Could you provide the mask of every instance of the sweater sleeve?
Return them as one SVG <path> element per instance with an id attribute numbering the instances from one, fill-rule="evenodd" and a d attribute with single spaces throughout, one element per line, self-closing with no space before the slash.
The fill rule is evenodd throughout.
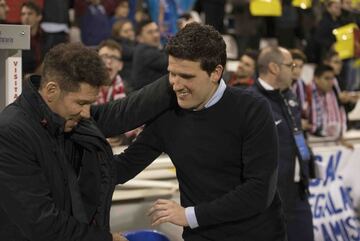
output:
<path id="1" fill-rule="evenodd" d="M 243 173 L 238 176 L 242 178 L 242 183 L 224 195 L 210 202 L 200 204 L 195 206 L 195 212 L 200 227 L 210 225 L 215 225 L 227 222 L 236 221 L 249 218 L 262 212 L 270 206 L 274 198 L 276 192 L 277 178 L 278 150 L 278 138 L 269 103 L 264 99 L 260 98 L 256 98 L 254 102 L 241 114 L 245 116 L 244 126 L 239 127 L 243 130 L 241 135 L 242 143 L 240 147 L 242 150 L 242 160 L 239 161 L 243 167 Z M 242 108 L 246 108 L 243 103 Z"/>
<path id="2" fill-rule="evenodd" d="M 166 75 L 149 85 L 133 93 L 125 98 L 121 99 L 105 104 L 91 107 L 91 115 L 96 122 L 98 127 L 106 137 L 116 136 L 125 132 L 136 128 L 151 120 L 166 110 L 174 105 L 175 101 L 174 94 L 170 87 L 168 76 Z"/>
<path id="3" fill-rule="evenodd" d="M 9 127 L 8 128 L 0 127 L 0 190 L 1 194 L 0 203 L 0 207 L 7 215 L 13 224 L 17 226 L 26 240 L 49 241 L 47 240 L 60 241 L 66 240 L 71 241 L 112 241 L 112 235 L 107 231 L 81 223 L 73 217 L 61 210 L 57 208 L 52 198 L 52 193 L 41 166 L 36 157 L 30 150 L 29 144 L 25 144 L 23 135 L 17 129 Z M 54 160 L 46 160 L 50 162 Z"/>
<path id="4" fill-rule="evenodd" d="M 162 152 L 163 146 L 159 138 L 155 133 L 156 133 L 155 129 L 156 121 L 155 121 L 144 129 L 133 143 L 122 153 L 114 157 L 114 163 L 116 168 L 117 180 L 117 184 L 122 184 L 133 178 L 143 170 L 155 160 Z"/>

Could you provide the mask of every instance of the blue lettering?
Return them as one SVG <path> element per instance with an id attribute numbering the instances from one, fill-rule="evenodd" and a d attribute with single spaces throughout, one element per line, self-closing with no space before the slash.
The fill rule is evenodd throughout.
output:
<path id="1" fill-rule="evenodd" d="M 350 193 L 352 190 L 352 188 L 350 187 L 340 187 L 341 197 L 342 195 L 343 206 L 344 210 L 352 209 L 354 208 L 353 205 L 353 201 L 350 195 Z"/>
<path id="2" fill-rule="evenodd" d="M 325 226 L 325 224 L 321 224 L 321 227 L 322 235 L 325 241 L 332 241 L 332 240 Z"/>
<path id="3" fill-rule="evenodd" d="M 345 222 L 350 229 L 355 231 L 357 235 L 355 235 L 351 234 L 350 237 L 351 235 L 351 240 L 354 241 L 359 241 L 360 239 L 360 227 L 356 227 L 357 225 L 357 221 L 353 219 L 355 218 L 349 217 L 345 220 Z"/>
<path id="4" fill-rule="evenodd" d="M 336 177 L 337 167 L 338 169 L 340 159 L 341 157 L 342 152 L 340 151 L 338 151 L 336 155 L 336 159 L 333 154 L 330 156 L 326 171 L 326 176 L 325 180 L 323 184 L 324 187 L 330 179 L 331 182 L 332 181 L 334 181 Z"/>

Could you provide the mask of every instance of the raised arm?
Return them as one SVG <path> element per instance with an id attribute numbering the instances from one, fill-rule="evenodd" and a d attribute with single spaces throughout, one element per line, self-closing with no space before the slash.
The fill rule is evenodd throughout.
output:
<path id="1" fill-rule="evenodd" d="M 91 115 L 97 123 L 97 125 L 106 137 L 115 136 L 138 127 L 151 120 L 174 105 L 175 101 L 174 95 L 169 83 L 168 75 L 166 75 L 149 85 L 135 92 L 123 99 L 118 100 L 102 105 L 91 107 Z"/>

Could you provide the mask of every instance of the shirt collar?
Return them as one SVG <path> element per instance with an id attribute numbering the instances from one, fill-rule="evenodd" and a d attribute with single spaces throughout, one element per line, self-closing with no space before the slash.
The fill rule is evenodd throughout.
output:
<path id="1" fill-rule="evenodd" d="M 217 89 L 213 95 L 205 105 L 204 108 L 208 108 L 216 104 L 222 97 L 226 88 L 226 85 L 223 79 L 221 79 L 218 87 L 217 88 Z"/>
<path id="2" fill-rule="evenodd" d="M 265 90 L 270 91 L 275 90 L 272 86 L 265 81 L 260 78 L 258 78 L 260 84 Z"/>

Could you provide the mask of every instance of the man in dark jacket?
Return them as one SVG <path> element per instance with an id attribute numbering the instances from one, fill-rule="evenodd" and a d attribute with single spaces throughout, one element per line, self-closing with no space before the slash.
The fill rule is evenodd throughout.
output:
<path id="1" fill-rule="evenodd" d="M 279 141 L 279 168 L 278 187 L 283 206 L 288 237 L 288 241 L 314 241 L 311 209 L 307 199 L 309 174 L 309 165 L 311 156 L 310 151 L 305 141 L 301 126 L 301 112 L 296 98 L 289 88 L 292 82 L 291 73 L 295 66 L 291 55 L 289 51 L 283 48 L 276 47 L 263 49 L 258 59 L 259 78 L 251 90 L 267 98 L 271 105 L 275 123 L 278 131 Z M 301 232 L 298 231 L 301 226 Z"/>
<path id="2" fill-rule="evenodd" d="M 105 138 L 112 135 L 116 135 L 132 129 L 155 117 L 159 113 L 169 107 L 171 95 L 167 76 L 127 98 L 104 105 L 90 106 L 97 98 L 99 87 L 105 84 L 108 76 L 105 66 L 96 52 L 78 44 L 60 44 L 49 52 L 45 58 L 42 78 L 34 76 L 26 84 L 23 92 L 14 103 L 6 107 L 0 115 L 0 190 L 1 194 L 0 205 L 0 240 L 23 241 L 57 241 L 100 241 L 125 240 L 118 234 L 111 235 L 109 228 L 109 216 L 113 190 L 119 179 L 117 172 L 119 158 L 113 156 L 112 151 Z"/>
<path id="3" fill-rule="evenodd" d="M 149 20 L 138 23 L 136 33 L 136 37 L 139 44 L 135 48 L 132 65 L 131 76 L 131 80 L 130 84 L 132 89 L 136 90 L 141 88 L 146 85 L 151 83 L 155 80 L 167 73 L 167 69 L 168 59 L 167 55 L 164 51 L 160 50 L 161 45 L 160 42 L 160 33 L 158 25 L 156 23 Z"/>

